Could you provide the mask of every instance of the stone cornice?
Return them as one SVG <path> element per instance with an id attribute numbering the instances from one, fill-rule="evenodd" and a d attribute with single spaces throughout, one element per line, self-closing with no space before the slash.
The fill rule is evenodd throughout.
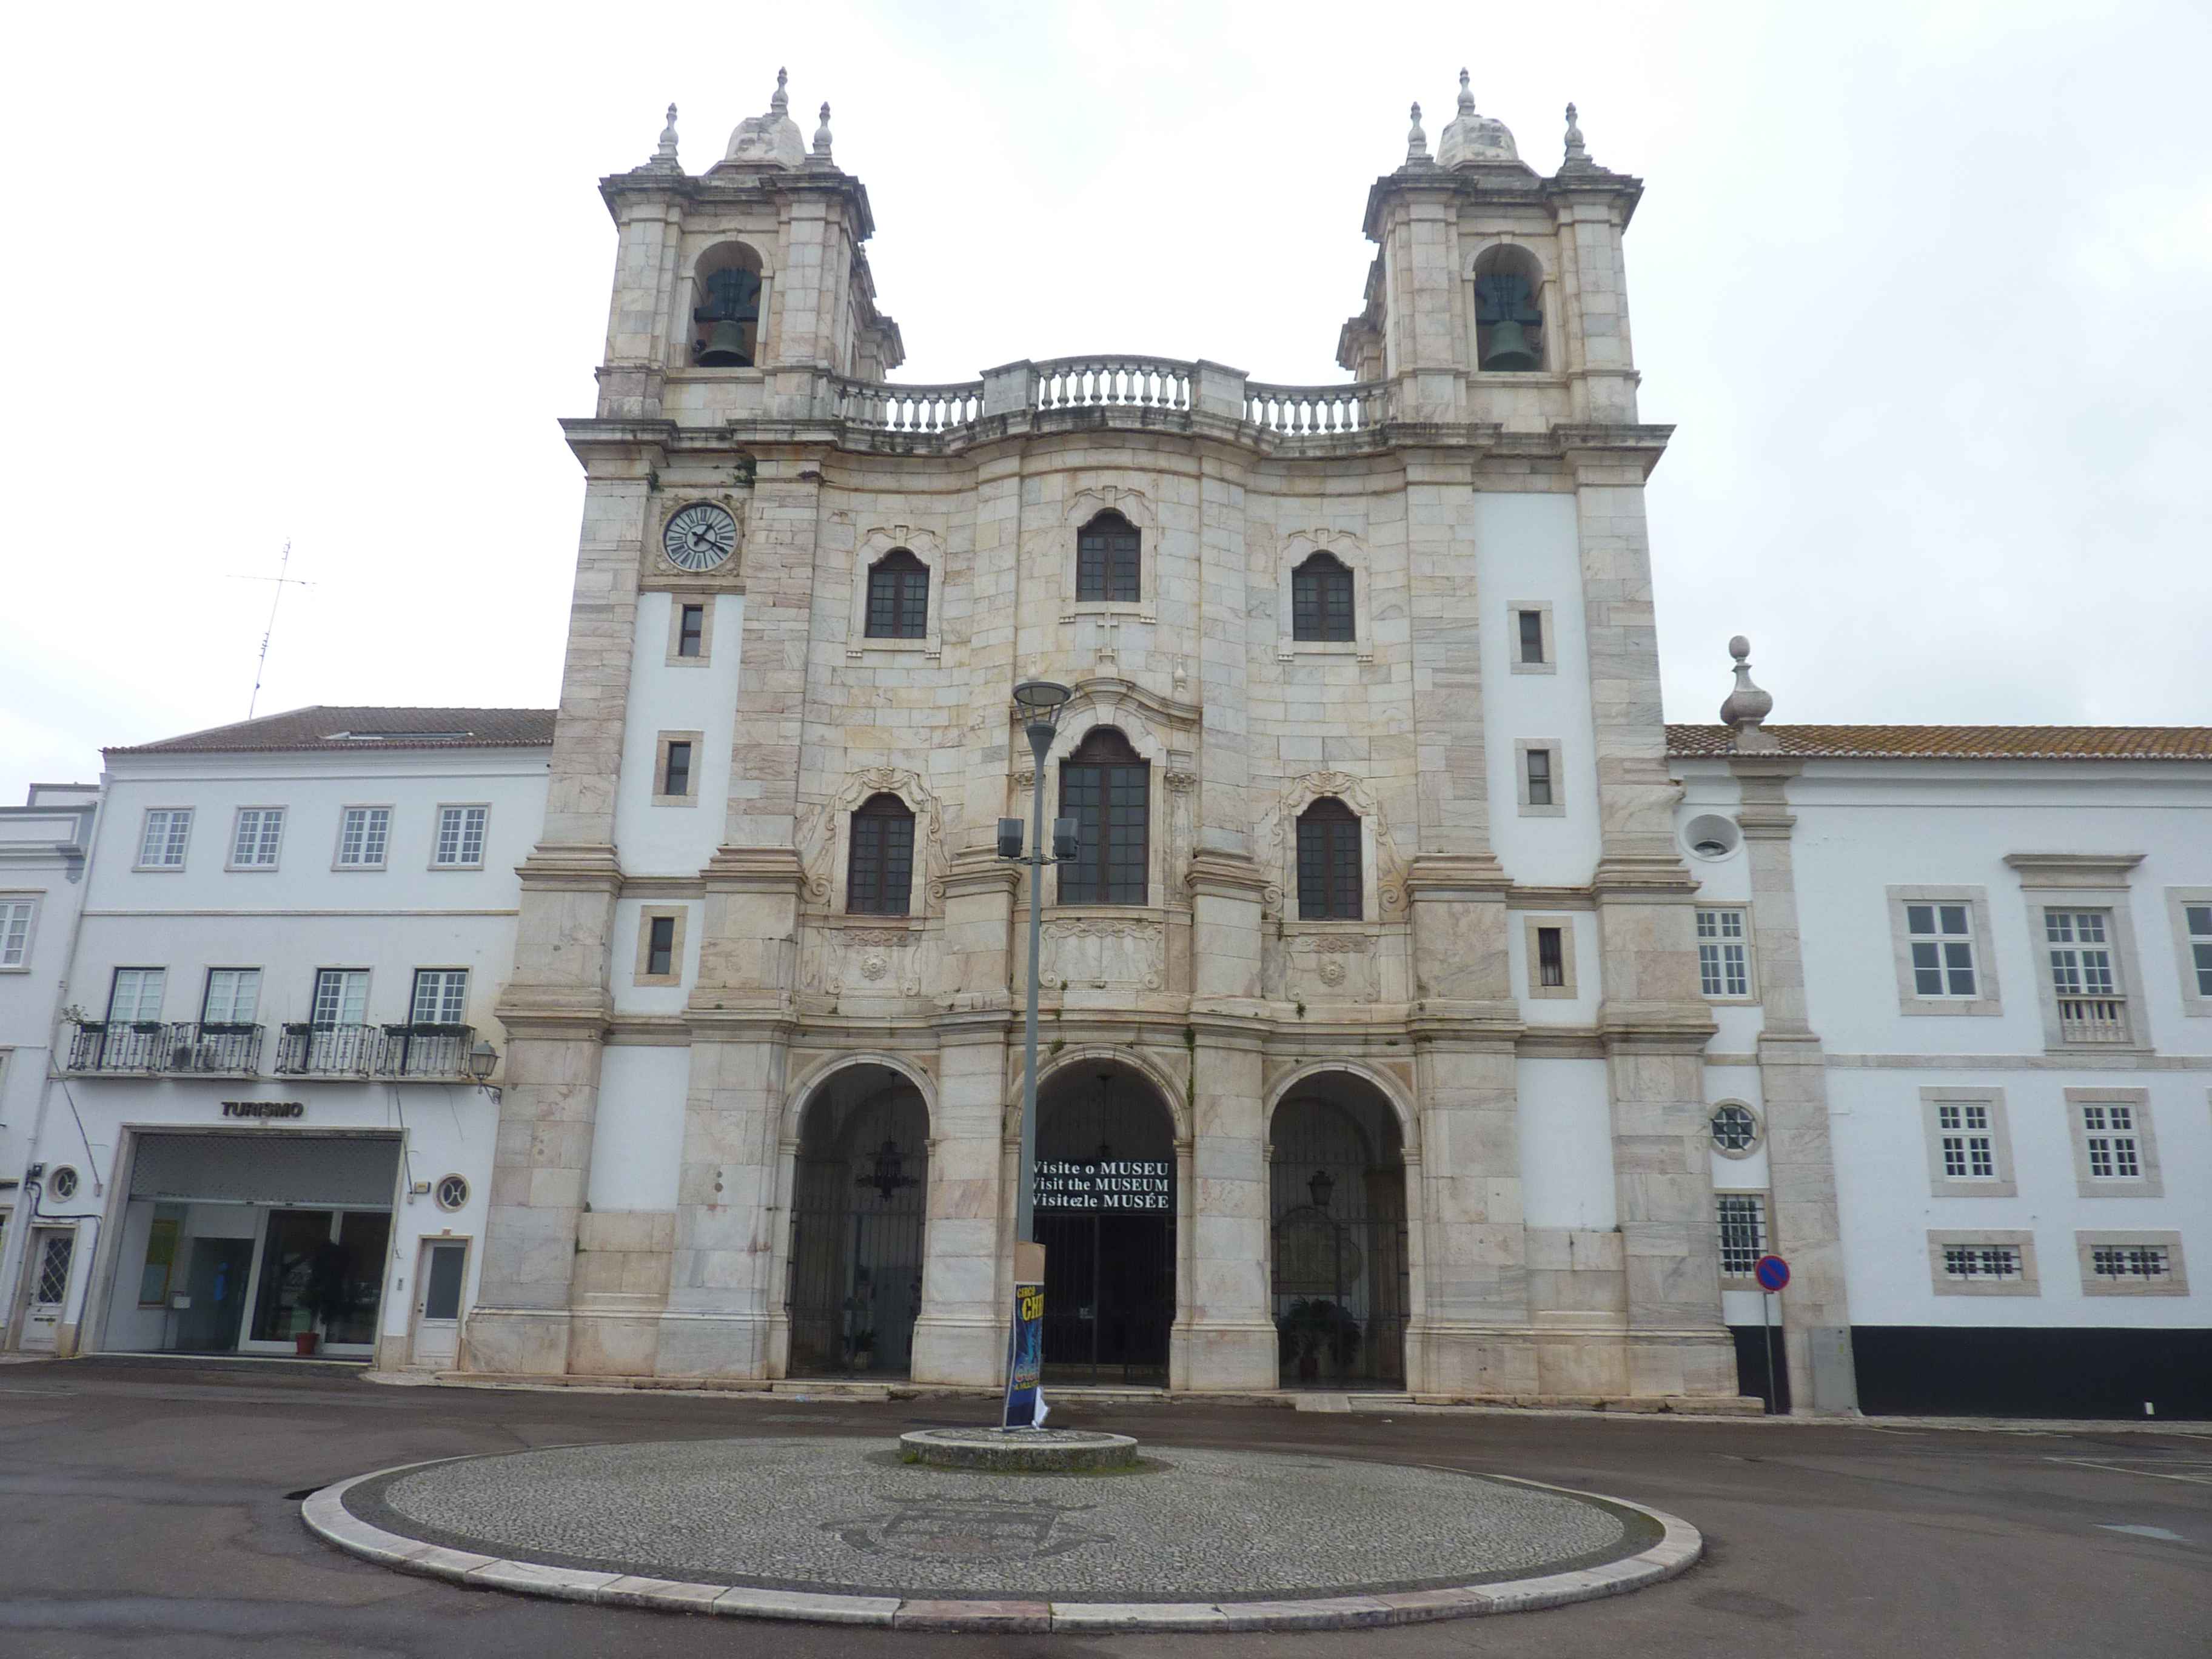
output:
<path id="1" fill-rule="evenodd" d="M 1425 899 L 1503 900 L 1514 885 L 1492 852 L 1468 854 L 1417 854 L 1408 866 L 1406 882 L 1409 900 L 1417 902 Z"/>
<path id="2" fill-rule="evenodd" d="M 1629 223 L 1644 186 L 1642 179 L 1594 166 L 1547 179 L 1530 171 L 1525 179 L 1490 171 L 1466 172 L 1434 167 L 1406 168 L 1378 177 L 1370 187 L 1363 219 L 1363 233 L 1371 240 L 1380 243 L 1382 215 L 1393 200 L 1405 197 L 1449 198 L 1483 207 L 1535 207 L 1552 210 L 1561 198 L 1596 195 L 1609 198 L 1618 204 L 1623 228 Z"/>
<path id="3" fill-rule="evenodd" d="M 580 890 L 605 892 L 611 896 L 620 891 L 624 879 L 615 848 L 606 844 L 545 842 L 536 847 L 516 870 L 524 890 Z"/>
<path id="4" fill-rule="evenodd" d="M 805 872 L 795 849 L 787 847 L 724 846 L 717 850 L 701 874 L 707 891 L 746 891 L 802 894 Z"/>
<path id="5" fill-rule="evenodd" d="M 1579 471 L 1634 467 L 1642 477 L 1648 477 L 1662 456 L 1675 428 L 1670 424 L 1554 423 L 1545 435 L 1545 454 L 1557 454 Z"/>
<path id="6" fill-rule="evenodd" d="M 678 428 L 673 421 L 590 417 L 562 419 L 561 424 L 568 443 L 590 477 L 642 480 L 665 465 L 668 452 L 678 436 Z"/>
<path id="7" fill-rule="evenodd" d="M 623 223 L 624 208 L 657 202 L 708 209 L 739 207 L 753 201 L 804 196 L 830 196 L 843 201 L 855 216 L 855 240 L 865 241 L 873 235 L 874 226 L 866 189 L 858 178 L 836 169 L 811 167 L 802 171 L 769 167 L 723 169 L 720 161 L 702 176 L 644 167 L 605 177 L 599 181 L 600 193 L 614 222 Z"/>
<path id="8" fill-rule="evenodd" d="M 1270 883 L 1255 861 L 1247 855 L 1201 848 L 1192 854 L 1185 884 L 1194 895 L 1249 900 L 1255 903 L 1261 902 Z"/>
<path id="9" fill-rule="evenodd" d="M 1704 1003 L 1626 1002 L 1608 1000 L 1601 1003 L 1595 1030 L 1609 1048 L 1656 1052 L 1701 1054 L 1706 1042 L 1719 1030 L 1711 1011 Z"/>
<path id="10" fill-rule="evenodd" d="M 1604 854 L 1592 875 L 1591 890 L 1595 899 L 1641 898 L 1681 902 L 1693 896 L 1699 884 L 1676 854 Z"/>
<path id="11" fill-rule="evenodd" d="M 2005 855 L 2004 863 L 2019 873 L 2023 890 L 2116 890 L 2126 887 L 2130 872 L 2144 860 L 2144 854 L 2016 853 Z"/>

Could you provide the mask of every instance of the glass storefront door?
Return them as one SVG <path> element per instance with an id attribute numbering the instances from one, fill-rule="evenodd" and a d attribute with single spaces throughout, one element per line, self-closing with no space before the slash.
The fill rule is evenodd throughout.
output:
<path id="1" fill-rule="evenodd" d="M 374 1340 L 392 1219 L 387 1212 L 285 1207 L 269 1211 L 258 1263 L 249 1337 L 256 1344 L 293 1344 L 305 1333 L 317 1333 L 320 1346 L 366 1349 Z"/>

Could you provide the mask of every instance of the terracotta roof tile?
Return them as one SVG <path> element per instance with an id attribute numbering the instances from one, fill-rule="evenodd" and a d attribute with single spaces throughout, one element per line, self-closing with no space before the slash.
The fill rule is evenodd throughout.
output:
<path id="1" fill-rule="evenodd" d="M 2212 726 L 2153 727 L 2018 726 L 2007 726 L 1769 725 L 1762 728 L 1778 740 L 1781 755 L 1808 757 L 1862 758 L 2212 760 Z M 1666 728 L 1668 753 L 1674 757 L 1715 757 L 1730 754 L 1733 732 L 1726 725 L 1669 725 Z"/>
<path id="2" fill-rule="evenodd" d="M 555 711 L 548 709 L 354 707 L 318 705 L 141 744 L 107 748 L 107 755 L 337 750 L 377 747 L 414 749 L 549 747 L 553 738 Z"/>

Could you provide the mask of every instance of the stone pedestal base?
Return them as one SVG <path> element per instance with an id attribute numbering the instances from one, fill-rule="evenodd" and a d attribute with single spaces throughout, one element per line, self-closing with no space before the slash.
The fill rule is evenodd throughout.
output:
<path id="1" fill-rule="evenodd" d="M 564 1375 L 568 1370 L 570 1316 L 568 1310 L 528 1310 L 478 1306 L 469 1313 L 465 1327 L 459 1367 L 462 1371 L 510 1375 Z"/>
<path id="2" fill-rule="evenodd" d="M 1194 1393 L 1271 1391 L 1279 1387 L 1279 1336 L 1272 1322 L 1187 1324 L 1178 1322 L 1170 1335 L 1170 1386 L 1173 1391 Z"/>
<path id="3" fill-rule="evenodd" d="M 1430 1328 L 1408 1334 L 1409 1370 L 1417 1395 L 1468 1399 L 1498 1398 L 1571 1401 L 1641 1398 L 1731 1398 L 1738 1394 L 1734 1342 L 1727 1332 L 1570 1331 L 1516 1328 Z"/>
<path id="4" fill-rule="evenodd" d="M 906 1461 L 939 1468 L 1023 1474 L 1100 1474 L 1135 1467 L 1139 1443 L 1132 1437 L 1097 1431 L 1044 1429 L 937 1429 L 911 1431 L 900 1437 L 901 1453 Z"/>
<path id="5" fill-rule="evenodd" d="M 1004 1324 L 952 1318 L 932 1318 L 925 1315 L 914 1327 L 910 1376 L 915 1382 L 992 1387 L 1004 1382 L 1008 1337 Z"/>

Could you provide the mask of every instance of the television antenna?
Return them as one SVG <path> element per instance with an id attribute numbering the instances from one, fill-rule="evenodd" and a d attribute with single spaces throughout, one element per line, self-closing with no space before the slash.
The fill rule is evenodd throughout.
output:
<path id="1" fill-rule="evenodd" d="M 289 538 L 283 550 L 278 574 L 275 577 L 233 574 L 229 579 L 268 582 L 274 585 L 271 608 L 257 659 L 256 677 L 249 702 L 248 720 L 253 719 L 263 680 L 266 659 L 284 586 L 313 586 L 305 580 L 289 578 L 288 572 L 291 548 Z"/>

